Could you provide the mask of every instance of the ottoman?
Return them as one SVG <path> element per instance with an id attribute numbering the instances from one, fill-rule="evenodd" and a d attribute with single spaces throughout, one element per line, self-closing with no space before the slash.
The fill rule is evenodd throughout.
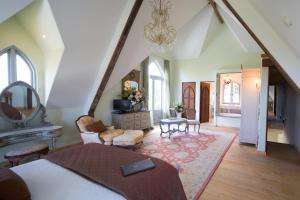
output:
<path id="1" fill-rule="evenodd" d="M 141 143 L 142 143 L 144 135 L 143 131 L 141 130 L 126 130 L 123 135 L 117 136 L 113 138 L 113 144 L 114 146 L 125 147 L 135 147 L 136 144 Z"/>

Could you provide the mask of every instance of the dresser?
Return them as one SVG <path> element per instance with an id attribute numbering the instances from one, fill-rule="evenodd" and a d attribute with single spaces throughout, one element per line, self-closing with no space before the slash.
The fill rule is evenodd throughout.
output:
<path id="1" fill-rule="evenodd" d="M 113 113 L 112 116 L 112 123 L 115 128 L 122 129 L 142 130 L 143 129 L 151 128 L 150 111 L 143 111 L 141 112 L 121 113 Z"/>

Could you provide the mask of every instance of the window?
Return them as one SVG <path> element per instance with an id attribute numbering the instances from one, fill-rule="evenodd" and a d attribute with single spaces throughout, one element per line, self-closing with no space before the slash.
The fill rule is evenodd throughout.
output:
<path id="1" fill-rule="evenodd" d="M 223 104 L 240 104 L 240 85 L 238 83 L 234 82 L 230 82 L 230 83 L 224 85 L 223 92 Z"/>
<path id="2" fill-rule="evenodd" d="M 153 119 L 154 123 L 158 123 L 162 117 L 163 103 L 163 79 L 164 81 L 163 75 L 157 63 L 155 62 L 151 62 L 149 66 L 149 95 L 148 104 L 153 116 Z"/>
<path id="3" fill-rule="evenodd" d="M 0 92 L 6 87 L 10 84 L 16 81 L 23 81 L 34 87 L 35 87 L 35 71 L 33 65 L 24 53 L 16 47 L 13 46 L 0 51 Z"/>

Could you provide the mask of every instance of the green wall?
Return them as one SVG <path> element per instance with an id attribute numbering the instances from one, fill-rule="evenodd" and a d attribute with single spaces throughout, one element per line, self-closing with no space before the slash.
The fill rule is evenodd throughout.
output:
<path id="1" fill-rule="evenodd" d="M 182 60 L 176 60 L 172 61 L 173 73 L 174 78 L 172 84 L 175 102 L 181 102 L 181 86 L 182 82 L 196 82 L 196 118 L 199 119 L 200 95 L 200 81 L 212 81 L 216 82 L 216 77 L 217 73 L 232 72 L 241 72 L 241 65 L 245 68 L 258 68 L 261 64 L 261 60 L 260 53 L 250 53 L 245 51 L 235 37 L 226 26 L 223 26 L 215 38 L 199 57 L 198 59 Z M 216 116 L 214 123 L 219 126 L 240 127 L 240 118 L 233 118 Z"/>
<path id="2" fill-rule="evenodd" d="M 0 24 L 0 49 L 3 49 L 12 45 L 14 45 L 24 52 L 31 61 L 33 64 L 36 70 L 37 76 L 37 90 L 39 94 L 42 103 L 44 103 L 44 58 L 42 50 L 40 48 L 30 34 L 29 35 L 15 17 L 13 17 L 8 20 Z"/>

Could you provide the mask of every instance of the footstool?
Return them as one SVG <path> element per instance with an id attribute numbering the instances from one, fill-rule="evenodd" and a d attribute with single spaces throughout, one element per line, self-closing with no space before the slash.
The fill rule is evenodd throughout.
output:
<path id="1" fill-rule="evenodd" d="M 144 132 L 141 130 L 126 130 L 122 135 L 114 137 L 113 140 L 113 145 L 116 146 L 130 148 L 135 148 L 137 144 L 141 143 L 143 142 Z"/>
<path id="2" fill-rule="evenodd" d="M 45 155 L 49 152 L 49 148 L 48 144 L 34 144 L 36 145 L 28 146 L 24 147 L 17 150 L 13 150 L 8 152 L 4 155 L 4 158 L 8 159 L 12 167 L 20 164 L 19 163 L 19 162 L 26 157 L 34 155 L 37 155 L 39 158 L 41 155 Z"/>

